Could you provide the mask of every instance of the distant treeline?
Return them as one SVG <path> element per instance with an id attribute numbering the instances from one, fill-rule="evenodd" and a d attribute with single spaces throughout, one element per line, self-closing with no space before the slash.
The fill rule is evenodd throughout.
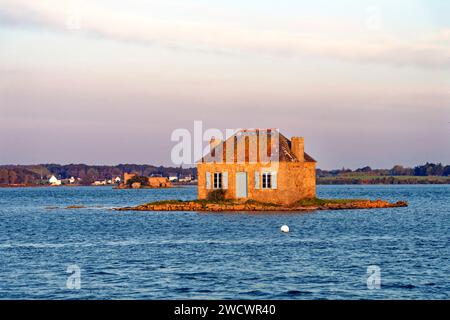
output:
<path id="1" fill-rule="evenodd" d="M 181 168 L 146 165 L 126 164 L 122 164 L 114 166 L 102 166 L 79 164 L 62 165 L 56 164 L 42 164 L 40 165 L 7 165 L 0 166 L 0 185 L 11 185 L 20 184 L 31 185 L 44 183 L 53 175 L 60 179 L 70 179 L 71 177 L 80 178 L 82 184 L 89 185 L 98 180 L 112 179 L 118 176 L 122 178 L 125 172 L 132 173 L 137 173 L 143 176 L 159 175 L 167 177 L 172 176 L 187 176 L 189 175 L 196 176 L 196 168 Z"/>
<path id="2" fill-rule="evenodd" d="M 80 178 L 82 184 L 89 185 L 98 180 L 112 179 L 118 176 L 122 177 L 125 172 L 135 172 L 142 176 L 160 175 L 166 177 L 173 176 L 177 176 L 181 177 L 190 175 L 195 178 L 197 173 L 196 168 L 184 168 L 129 164 L 122 164 L 114 166 L 96 166 L 81 164 L 60 165 L 58 164 L 42 164 L 40 165 L 6 165 L 0 166 L 0 185 L 11 185 L 20 184 L 29 185 L 42 184 L 47 182 L 49 177 L 54 175 L 59 179 Z M 368 166 L 354 170 L 344 168 L 339 170 L 325 170 L 317 169 L 318 184 L 384 184 L 407 183 L 450 183 L 450 165 L 427 163 L 426 164 L 410 168 L 398 165 L 390 169 L 373 169 Z"/>
<path id="3" fill-rule="evenodd" d="M 373 169 L 368 166 L 354 170 L 344 168 L 339 170 L 325 170 L 317 169 L 317 177 L 326 177 L 342 175 L 354 173 L 377 176 L 450 176 L 450 165 L 445 166 L 440 163 L 436 164 L 431 163 L 427 163 L 424 165 L 420 165 L 413 168 L 404 167 L 400 165 L 396 165 L 391 169 Z"/>
<path id="4" fill-rule="evenodd" d="M 317 183 L 320 184 L 446 184 L 450 183 L 450 165 L 445 166 L 441 164 L 425 163 L 427 164 L 418 166 L 412 168 L 404 167 L 400 165 L 396 165 L 391 169 L 373 169 L 368 166 L 354 170 L 346 169 L 325 171 L 318 169 L 317 172 Z"/>

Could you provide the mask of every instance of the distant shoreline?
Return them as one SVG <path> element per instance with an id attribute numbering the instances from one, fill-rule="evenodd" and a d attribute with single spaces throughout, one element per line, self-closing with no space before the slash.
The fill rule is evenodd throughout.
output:
<path id="1" fill-rule="evenodd" d="M 450 184 L 450 177 L 442 176 L 373 176 L 365 175 L 360 176 L 350 175 L 347 176 L 343 175 L 337 175 L 339 176 L 325 177 L 317 177 L 317 185 L 411 185 L 416 184 L 420 185 L 431 184 Z"/>
<path id="2" fill-rule="evenodd" d="M 15 184 L 13 185 L 0 185 L 0 188 L 42 188 L 49 187 L 53 188 L 64 187 L 68 187 L 72 188 L 77 187 L 98 187 L 100 186 L 88 185 L 87 186 L 81 185 L 62 185 L 58 186 L 46 185 L 26 184 Z"/>
<path id="3" fill-rule="evenodd" d="M 408 177 L 386 176 L 379 176 L 369 179 L 361 179 L 337 177 L 317 178 L 317 185 L 450 185 L 450 177 L 436 177 L 432 176 L 426 177 Z M 82 187 L 90 187 L 94 188 L 103 187 L 110 187 L 114 189 L 120 189 L 113 185 L 62 185 L 58 186 L 27 184 L 16 184 L 12 185 L 0 185 L 0 189 L 11 188 L 42 188 L 49 187 L 54 188 L 67 187 L 71 188 Z M 173 187 L 196 186 L 196 184 L 174 184 Z"/>
<path id="4" fill-rule="evenodd" d="M 65 165 L 53 164 L 41 164 L 37 165 L 0 165 L 0 188 L 34 187 L 49 186 L 49 179 L 53 176 L 69 187 L 69 180 L 74 177 L 76 185 L 87 185 L 96 181 L 103 182 L 111 180 L 115 177 L 121 177 L 128 172 L 134 172 L 141 176 L 182 177 L 189 177 L 193 180 L 197 179 L 197 168 L 167 167 L 148 165 L 124 164 L 112 166 L 76 164 Z M 354 170 L 344 168 L 333 170 L 316 169 L 317 185 L 365 185 L 374 184 L 379 185 L 402 184 L 408 185 L 417 184 L 450 184 L 450 165 L 428 163 L 410 168 L 397 165 L 390 169 L 373 169 L 368 166 Z"/>

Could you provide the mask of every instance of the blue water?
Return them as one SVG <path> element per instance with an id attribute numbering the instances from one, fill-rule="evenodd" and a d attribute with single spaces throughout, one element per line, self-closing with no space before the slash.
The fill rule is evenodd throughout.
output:
<path id="1" fill-rule="evenodd" d="M 318 191 L 320 198 L 380 198 L 394 201 L 407 200 L 411 205 L 407 208 L 279 214 L 230 214 L 182 212 L 115 212 L 110 207 L 135 205 L 158 199 L 190 199 L 196 196 L 196 187 L 153 190 L 113 190 L 109 188 L 40 188 L 0 189 L 0 299 L 276 299 L 448 299 L 450 295 L 450 186 L 319 186 Z M 81 270 L 81 290 L 71 290 L 66 287 L 68 265 L 77 265 Z M 367 286 L 367 266 L 377 265 L 381 271 L 381 289 L 369 290 Z M 283 234 L 278 230 L 282 224 L 288 224 L 291 230 L 290 234 Z M 85 205 L 86 209 L 64 209 L 70 205 Z"/>

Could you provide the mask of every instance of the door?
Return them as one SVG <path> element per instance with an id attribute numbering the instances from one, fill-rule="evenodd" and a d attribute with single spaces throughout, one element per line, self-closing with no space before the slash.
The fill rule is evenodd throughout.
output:
<path id="1" fill-rule="evenodd" d="M 248 194 L 248 181 L 247 172 L 237 172 L 236 175 L 236 198 L 247 198 Z"/>

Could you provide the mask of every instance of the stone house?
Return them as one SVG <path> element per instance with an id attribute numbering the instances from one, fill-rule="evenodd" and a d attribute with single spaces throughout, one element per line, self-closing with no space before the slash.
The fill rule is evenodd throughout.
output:
<path id="1" fill-rule="evenodd" d="M 172 186 L 171 182 L 166 178 L 164 177 L 147 177 L 148 181 L 148 187 L 153 188 L 167 188 Z M 126 186 L 129 180 L 138 175 L 139 174 L 133 173 L 124 173 L 124 177 L 123 184 L 124 185 Z"/>
<path id="2" fill-rule="evenodd" d="M 242 130 L 223 142 L 213 138 L 210 142 L 210 152 L 197 162 L 198 182 L 198 199 L 206 199 L 210 192 L 221 189 L 225 191 L 225 198 L 230 199 L 254 200 L 267 203 L 290 204 L 302 199 L 316 197 L 316 161 L 304 151 L 304 137 L 293 137 L 289 140 L 275 129 L 253 129 L 251 130 Z"/>
<path id="3" fill-rule="evenodd" d="M 52 186 L 58 186 L 62 185 L 62 181 L 56 178 L 55 175 L 52 175 L 49 180 L 49 184 Z"/>

